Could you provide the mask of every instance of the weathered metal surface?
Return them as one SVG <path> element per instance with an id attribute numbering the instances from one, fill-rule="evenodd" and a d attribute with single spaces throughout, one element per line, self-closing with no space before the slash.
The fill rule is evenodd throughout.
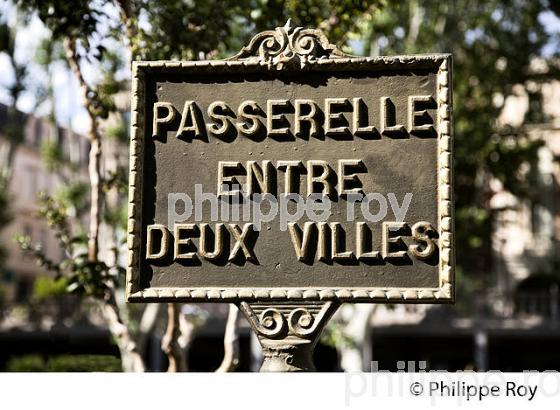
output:
<path id="1" fill-rule="evenodd" d="M 305 301 L 301 303 L 287 303 L 283 304 L 278 302 L 266 303 L 253 303 L 241 302 L 239 307 L 247 319 L 258 338 L 263 351 L 263 361 L 260 372 L 288 372 L 315 371 L 312 356 L 313 350 L 324 327 L 339 306 L 339 302 L 319 302 Z"/>
<path id="2" fill-rule="evenodd" d="M 127 290 L 128 301 L 244 301 L 425 302 L 448 302 L 453 300 L 453 252 L 451 134 L 451 57 L 443 54 L 372 58 L 349 57 L 327 42 L 321 32 L 288 26 L 259 34 L 236 56 L 226 61 L 138 62 L 133 67 L 133 90 Z M 327 191 L 332 199 L 332 215 L 324 222 L 315 222 L 306 214 L 282 231 L 279 217 L 263 223 L 260 232 L 247 225 L 251 222 L 212 218 L 209 206 L 193 207 L 191 217 L 169 225 L 169 194 L 186 194 L 195 201 L 197 183 L 204 193 L 216 194 L 232 172 L 238 181 L 244 185 L 251 176 L 252 186 L 271 191 L 277 199 L 282 192 L 299 193 L 306 199 L 311 190 Z M 358 202 L 354 208 L 354 218 L 350 218 L 346 193 L 357 187 L 365 194 L 373 194 L 368 216 Z M 408 193 L 413 195 L 401 226 L 393 209 L 402 206 Z M 371 216 L 383 209 L 385 203 L 388 215 L 373 222 Z M 329 174 L 324 185 L 319 177 L 322 168 Z M 293 215 L 296 204 L 288 202 L 287 208 Z M 312 222 L 306 240 L 305 223 Z M 308 119 L 314 109 L 313 122 Z"/>

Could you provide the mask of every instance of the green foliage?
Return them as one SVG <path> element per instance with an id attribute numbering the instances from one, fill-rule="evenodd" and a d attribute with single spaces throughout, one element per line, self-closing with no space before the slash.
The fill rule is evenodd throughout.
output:
<path id="1" fill-rule="evenodd" d="M 104 299 L 109 290 L 117 287 L 119 276 L 125 274 L 125 269 L 119 266 L 110 266 L 102 261 L 90 261 L 87 252 L 87 238 L 80 232 L 74 234 L 69 224 L 67 206 L 53 197 L 43 196 L 40 199 L 41 207 L 39 214 L 46 219 L 49 226 L 54 232 L 59 244 L 65 251 L 68 257 L 57 263 L 48 258 L 40 246 L 31 242 L 30 238 L 17 235 L 16 240 L 22 250 L 31 254 L 36 260 L 39 265 L 54 273 L 57 279 L 64 277 L 67 285 L 66 292 L 100 299 Z"/>
<path id="2" fill-rule="evenodd" d="M 45 372 L 45 362 L 42 356 L 37 354 L 28 355 L 13 357 L 9 359 L 6 365 L 6 372 Z"/>
<path id="3" fill-rule="evenodd" d="M 69 205 L 62 200 L 40 193 L 39 200 L 40 207 L 39 212 L 39 216 L 45 218 L 48 224 L 55 232 L 56 237 L 59 241 L 62 247 L 67 249 L 70 255 L 74 252 L 72 233 L 68 218 L 68 211 Z"/>
<path id="4" fill-rule="evenodd" d="M 20 0 L 18 4 L 25 10 L 34 10 L 52 31 L 55 41 L 71 38 L 79 41 L 78 56 L 94 63 L 101 73 L 100 81 L 92 87 L 88 97 L 92 99 L 96 118 L 105 118 L 116 109 L 112 98 L 127 85 L 115 75 L 123 66 L 122 39 L 129 46 L 134 59 L 191 59 L 224 57 L 238 51 L 255 33 L 283 25 L 289 17 L 298 25 L 322 28 L 332 42 L 345 46 L 349 39 L 362 41 L 364 53 L 370 55 L 435 52 L 452 52 L 454 61 L 454 98 L 457 261 L 465 277 L 474 273 L 491 271 L 491 235 L 495 216 L 488 204 L 492 194 L 488 182 L 493 178 L 499 178 L 507 189 L 516 195 L 530 197 L 533 191 L 528 173 L 521 170 L 533 165 L 540 142 L 529 139 L 523 127 L 505 127 L 497 121 L 507 97 L 513 95 L 513 88 L 520 85 L 529 93 L 530 107 L 524 123 L 547 120 L 542 111 L 541 84 L 559 76 L 558 68 L 551 64 L 547 72 L 534 72 L 530 63 L 542 54 L 542 47 L 552 39 L 538 19 L 545 11 L 559 12 L 558 4 L 542 0 L 458 0 L 451 2 L 432 0 L 414 0 L 403 2 L 346 0 L 340 1 L 316 0 L 125 0 L 117 2 L 126 17 L 117 22 L 103 11 L 109 1 Z M 111 286 L 114 277 L 108 267 L 100 264 L 88 265 L 84 255 L 74 258 L 64 266 L 49 265 L 72 276 L 75 290 L 97 296 L 96 286 Z M 85 244 L 83 236 L 70 233 L 65 222 L 69 203 L 59 198 L 47 206 L 44 214 L 71 256 L 79 254 L 72 247 Z M 124 188 L 120 171 L 103 180 L 104 190 Z M 126 129 L 122 123 L 106 130 L 108 136 L 125 141 Z M 122 217 L 120 209 L 105 209 L 105 220 L 117 225 Z M 106 25 L 115 43 L 111 46 L 98 40 Z"/>
<path id="5" fill-rule="evenodd" d="M 64 260 L 62 268 L 67 272 L 68 283 L 67 291 L 71 293 L 103 299 L 107 290 L 116 287 L 118 283 L 118 274 L 125 274 L 124 268 L 116 267 L 116 274 L 113 273 L 108 265 L 101 261 L 91 261 L 87 258 L 87 254 L 83 253 L 78 255 L 71 259 Z"/>
<path id="6" fill-rule="evenodd" d="M 120 55 L 117 52 L 109 50 L 104 47 L 100 47 L 100 53 L 97 57 L 100 63 L 98 68 L 100 69 L 102 76 L 101 80 L 96 86 L 93 92 L 92 98 L 94 99 L 97 110 L 97 115 L 103 119 L 107 119 L 110 113 L 116 112 L 117 108 L 114 101 L 114 96 L 118 93 L 127 89 L 127 82 L 123 79 L 117 79 L 116 74 L 124 65 Z"/>
<path id="7" fill-rule="evenodd" d="M 151 2 L 147 0 L 133 1 L 136 6 L 134 16 L 145 15 L 150 23 L 149 29 L 140 29 L 137 42 L 143 46 L 138 48 L 137 58 L 151 60 L 176 58 L 183 59 L 198 59 L 200 54 L 206 56 L 217 52 L 219 48 L 223 51 L 231 48 L 231 42 L 240 41 L 231 35 L 237 25 L 250 26 L 248 0 L 228 0 L 188 1 L 176 0 Z"/>
<path id="8" fill-rule="evenodd" d="M 133 41 L 134 54 L 137 59 L 149 60 L 166 59 L 194 59 L 216 57 L 223 57 L 239 50 L 257 32 L 284 25 L 290 17 L 298 25 L 322 28 L 333 42 L 340 44 L 347 40 L 348 33 L 355 29 L 357 18 L 363 13 L 384 3 L 380 0 L 367 1 L 355 0 L 332 1 L 328 0 L 194 0 L 190 1 L 176 0 L 159 1 L 138 0 L 127 2 L 131 7 L 135 22 L 139 15 L 145 17 L 149 24 L 141 27 Z"/>
<path id="9" fill-rule="evenodd" d="M 127 226 L 128 220 L 128 204 L 125 202 L 111 208 L 107 207 L 104 212 L 104 219 L 106 223 L 114 227 L 118 227 L 125 232 Z"/>
<path id="10" fill-rule="evenodd" d="M 128 131 L 127 126 L 123 119 L 119 119 L 116 123 L 108 127 L 106 132 L 108 137 L 116 140 L 123 143 L 128 143 Z"/>
<path id="11" fill-rule="evenodd" d="M 49 358 L 47 365 L 47 371 L 52 372 L 122 372 L 122 366 L 120 360 L 114 356 L 102 355 L 62 355 Z"/>
<path id="12" fill-rule="evenodd" d="M 40 154 L 43 161 L 48 171 L 53 172 L 58 171 L 67 161 L 63 151 L 60 147 L 55 141 L 49 140 L 44 140 L 41 145 L 40 150 Z"/>
<path id="13" fill-rule="evenodd" d="M 7 56 L 14 76 L 14 81 L 7 87 L 11 100 L 11 104 L 8 109 L 8 116 L 4 122 L 0 126 L 0 131 L 7 137 L 11 144 L 16 146 L 23 142 L 24 137 L 22 125 L 25 116 L 15 108 L 19 96 L 25 87 L 24 85 L 27 74 L 27 69 L 25 65 L 18 63 L 15 56 L 16 50 L 16 44 L 15 39 L 16 35 L 16 31 L 5 22 L 3 22 L 0 15 L 0 54 Z"/>
<path id="14" fill-rule="evenodd" d="M 19 246 L 22 251 L 23 252 L 34 257 L 38 265 L 43 267 L 48 270 L 55 273 L 59 278 L 62 274 L 62 272 L 59 264 L 56 263 L 47 258 L 43 251 L 41 245 L 33 244 L 28 236 L 16 235 L 14 238 L 14 240 Z"/>
<path id="15" fill-rule="evenodd" d="M 267 0 L 257 1 L 251 12 L 252 21 L 255 33 L 261 31 L 284 25 L 289 17 L 298 26 L 322 29 L 328 37 L 331 42 L 341 46 L 348 40 L 350 33 L 355 33 L 358 29 L 357 25 L 358 18 L 371 13 L 385 6 L 390 7 L 387 0 L 344 0 L 340 1 L 322 0 L 309 0 L 305 1 L 293 0 Z"/>
<path id="16" fill-rule="evenodd" d="M 3 23 L 0 26 L 0 52 L 6 52 L 9 54 L 13 54 L 14 50 L 14 39 L 10 28 L 7 24 Z"/>
<path id="17" fill-rule="evenodd" d="M 51 37 L 48 37 L 41 40 L 35 52 L 35 62 L 44 69 L 47 74 L 48 79 L 46 84 L 36 84 L 35 95 L 36 98 L 35 107 L 39 107 L 44 102 L 50 102 L 50 109 L 49 120 L 53 125 L 57 125 L 54 96 L 53 77 L 52 71 L 54 63 L 59 61 L 66 62 L 63 46 L 61 42 L 56 40 Z"/>
<path id="18" fill-rule="evenodd" d="M 105 192 L 107 192 L 112 189 L 115 189 L 117 192 L 126 194 L 128 191 L 128 170 L 121 166 L 118 166 L 116 170 L 109 173 L 105 179 L 103 188 Z"/>
<path id="19" fill-rule="evenodd" d="M 100 299 L 104 299 L 108 290 L 118 286 L 118 275 L 124 275 L 125 269 L 119 266 L 111 267 L 101 261 L 90 261 L 87 256 L 87 252 L 81 252 L 74 254 L 66 252 L 74 256 L 65 259 L 60 263 L 56 263 L 47 257 L 40 246 L 33 244 L 28 237 L 19 236 L 15 238 L 23 252 L 29 252 L 36 260 L 39 265 L 52 272 L 55 273 L 57 279 L 64 278 L 67 285 L 65 288 L 67 293 L 76 294 L 86 297 L 91 297 Z M 74 246 L 75 242 L 84 240 L 82 236 L 72 237 L 70 243 Z"/>
<path id="20" fill-rule="evenodd" d="M 331 321 L 326 327 L 320 338 L 321 343 L 334 348 L 349 347 L 356 347 L 356 341 L 349 335 L 344 331 L 344 323 L 337 321 Z"/>
<path id="21" fill-rule="evenodd" d="M 37 354 L 31 354 L 10 358 L 6 366 L 6 371 L 11 372 L 122 372 L 121 363 L 119 359 L 113 356 L 105 355 L 67 355 L 53 356 L 46 359 Z"/>
<path id="22" fill-rule="evenodd" d="M 36 12 L 40 18 L 50 30 L 54 39 L 62 39 L 67 36 L 76 38 L 81 37 L 87 40 L 92 35 L 96 32 L 101 20 L 106 14 L 102 11 L 104 5 L 108 4 L 109 0 L 101 0 L 94 2 L 87 0 L 76 0 L 72 1 L 56 0 L 18 0 L 17 3 L 20 8 L 26 11 L 30 14 Z"/>
<path id="23" fill-rule="evenodd" d="M 45 276 L 40 276 L 35 279 L 33 286 L 33 291 L 32 295 L 36 300 L 41 301 L 54 297 L 66 294 L 67 290 L 68 282 L 66 278 L 62 277 L 56 278 L 52 278 Z"/>
<path id="24" fill-rule="evenodd" d="M 89 201 L 89 186 L 87 182 L 83 181 L 75 181 L 77 182 L 72 182 L 59 188 L 54 195 L 54 199 L 66 209 L 74 208 L 77 214 L 79 214 L 85 210 Z"/>
<path id="25" fill-rule="evenodd" d="M 62 45 L 60 41 L 56 41 L 49 37 L 48 37 L 41 40 L 39 44 L 35 53 L 35 61 L 41 66 L 48 69 L 49 66 L 55 61 L 64 61 L 65 57 L 64 52 Z"/>
<path id="26" fill-rule="evenodd" d="M 12 216 L 9 210 L 10 201 L 12 196 L 9 194 L 8 183 L 5 179 L 0 177 L 0 226 L 4 226 L 12 220 Z"/>
<path id="27" fill-rule="evenodd" d="M 57 46 L 62 41 L 69 41 L 65 44 L 73 44 L 72 48 L 76 54 L 78 62 L 83 58 L 91 62 L 95 61 L 102 74 L 101 79 L 95 86 L 91 86 L 87 96 L 91 103 L 85 107 L 97 118 L 106 119 L 110 113 L 116 109 L 113 99 L 114 94 L 124 89 L 125 82 L 116 80 L 114 73 L 122 67 L 121 50 L 109 50 L 99 38 L 104 36 L 103 31 L 104 25 L 111 23 L 110 16 L 106 14 L 107 8 L 114 3 L 110 0 L 101 0 L 97 1 L 81 0 L 69 2 L 58 0 L 20 0 L 16 2 L 20 9 L 29 16 L 36 13 L 46 26 L 51 30 L 52 36 L 38 57 L 48 65 L 57 57 Z M 77 42 L 80 47 L 75 47 Z M 66 49 L 67 55 L 70 50 Z"/>

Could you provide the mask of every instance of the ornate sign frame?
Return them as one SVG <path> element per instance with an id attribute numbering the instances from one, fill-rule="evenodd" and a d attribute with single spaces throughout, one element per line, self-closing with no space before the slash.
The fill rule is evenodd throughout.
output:
<path id="1" fill-rule="evenodd" d="M 448 303 L 454 301 L 453 208 L 452 147 L 452 103 L 451 54 L 433 54 L 387 57 L 357 57 L 346 54 L 330 43 L 320 30 L 295 27 L 288 22 L 285 26 L 258 34 L 236 55 L 226 60 L 208 61 L 168 61 L 134 62 L 132 73 L 132 104 L 129 194 L 128 245 L 129 254 L 126 283 L 127 301 L 132 302 L 224 302 L 279 301 L 302 302 L 306 301 L 412 303 Z M 144 99 L 145 87 L 144 78 L 147 73 L 170 73 L 183 72 L 202 73 L 210 70 L 214 73 L 257 72 L 276 70 L 301 72 L 317 70 L 325 71 L 357 70 L 407 68 L 431 68 L 437 70 L 437 112 L 436 119 L 438 155 L 437 176 L 439 255 L 439 286 L 434 288 L 238 288 L 142 288 L 140 270 L 142 230 L 141 212 L 142 206 L 143 160 L 145 108 Z"/>

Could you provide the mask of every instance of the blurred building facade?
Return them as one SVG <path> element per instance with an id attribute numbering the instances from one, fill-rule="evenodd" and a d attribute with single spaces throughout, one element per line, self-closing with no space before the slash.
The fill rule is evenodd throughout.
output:
<path id="1" fill-rule="evenodd" d="M 72 181 L 87 179 L 87 169 L 89 146 L 87 139 L 69 129 L 54 125 L 51 121 L 31 115 L 22 115 L 23 141 L 17 148 L 12 162 L 8 191 L 10 205 L 8 211 L 11 216 L 11 222 L 0 230 L 0 240 L 7 253 L 7 259 L 2 270 L 2 283 L 8 303 L 23 302 L 30 296 L 32 284 L 37 276 L 48 274 L 43 267 L 38 266 L 33 257 L 21 251 L 14 239 L 16 235 L 29 236 L 34 243 L 40 244 L 44 253 L 52 260 L 58 262 L 63 258 L 63 251 L 44 219 L 38 216 L 40 192 L 52 195 L 61 187 Z M 55 170 L 50 168 L 41 156 L 41 149 L 48 143 L 55 144 L 69 165 Z M 8 140 L 2 128 L 7 122 L 9 111 L 7 106 L 0 104 L 0 151 L 6 152 L 8 148 Z"/>
<path id="2" fill-rule="evenodd" d="M 14 239 L 18 235 L 28 236 L 34 244 L 40 244 L 44 254 L 56 264 L 67 256 L 44 218 L 37 214 L 41 206 L 40 194 L 55 195 L 63 189 L 79 182 L 89 187 L 88 160 L 90 145 L 86 137 L 66 128 L 54 125 L 50 119 L 29 114 L 17 113 L 23 133 L 22 142 L 17 146 L 11 167 L 8 190 L 10 222 L 0 230 L 0 244 L 7 252 L 7 258 L 1 269 L 0 282 L 3 298 L 0 315 L 0 371 L 4 371 L 12 359 L 22 358 L 24 369 L 30 370 L 26 361 L 52 357 L 81 354 L 118 358 L 118 350 L 111 339 L 110 333 L 96 309 L 96 304 L 74 295 L 64 295 L 46 299 L 36 299 L 34 282 L 39 278 L 55 276 L 52 272 L 38 265 L 32 254 L 22 251 Z M 104 147 L 105 154 L 101 169 L 104 174 L 113 175 L 129 155 L 125 144 L 109 140 Z M 0 103 L 0 157 L 5 161 L 9 143 L 5 130 L 10 122 L 8 116 L 15 114 L 6 106 Z M 104 222 L 99 229 L 103 239 L 100 244 L 100 253 L 106 260 L 114 255 L 115 231 Z M 75 231 L 85 226 L 88 222 L 88 209 L 71 209 L 70 221 Z M 60 162 L 56 167 L 51 167 L 44 150 L 47 144 L 56 149 Z M 110 121 L 102 125 L 106 127 L 112 126 Z"/>
<path id="3" fill-rule="evenodd" d="M 418 371 L 418 362 L 424 362 L 427 369 L 463 370 L 468 369 L 513 371 L 532 370 L 560 370 L 560 356 L 557 347 L 560 343 L 560 185 L 560 81 L 554 81 L 543 86 L 542 108 L 545 115 L 542 122 L 522 126 L 531 100 L 521 85 L 518 89 L 517 96 L 506 99 L 499 122 L 517 127 L 532 140 L 541 141 L 536 163 L 527 166 L 532 184 L 529 198 L 521 199 L 508 192 L 498 180 L 491 181 L 491 191 L 488 206 L 496 216 L 492 240 L 494 271 L 485 273 L 487 279 L 483 291 L 457 295 L 458 305 L 465 304 L 461 297 L 468 298 L 469 309 L 464 311 L 458 306 L 399 305 L 390 310 L 379 307 L 371 317 L 370 339 L 366 345 L 371 351 L 371 359 L 378 361 L 378 369 L 398 370 L 398 363 L 408 366 L 408 360 Z M 370 370 L 370 363 L 363 362 L 362 368 Z M 457 280 L 469 280 L 462 277 Z"/>

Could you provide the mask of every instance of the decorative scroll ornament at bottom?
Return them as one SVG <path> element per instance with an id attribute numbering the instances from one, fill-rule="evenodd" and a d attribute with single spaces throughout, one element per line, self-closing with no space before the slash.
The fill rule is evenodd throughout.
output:
<path id="1" fill-rule="evenodd" d="M 257 335 L 262 347 L 264 360 L 260 371 L 267 372 L 315 371 L 312 359 L 313 350 L 324 327 L 340 305 L 336 302 L 278 303 L 271 302 L 261 303 L 253 303 L 241 302 L 239 307 L 248 320 L 253 330 Z"/>

